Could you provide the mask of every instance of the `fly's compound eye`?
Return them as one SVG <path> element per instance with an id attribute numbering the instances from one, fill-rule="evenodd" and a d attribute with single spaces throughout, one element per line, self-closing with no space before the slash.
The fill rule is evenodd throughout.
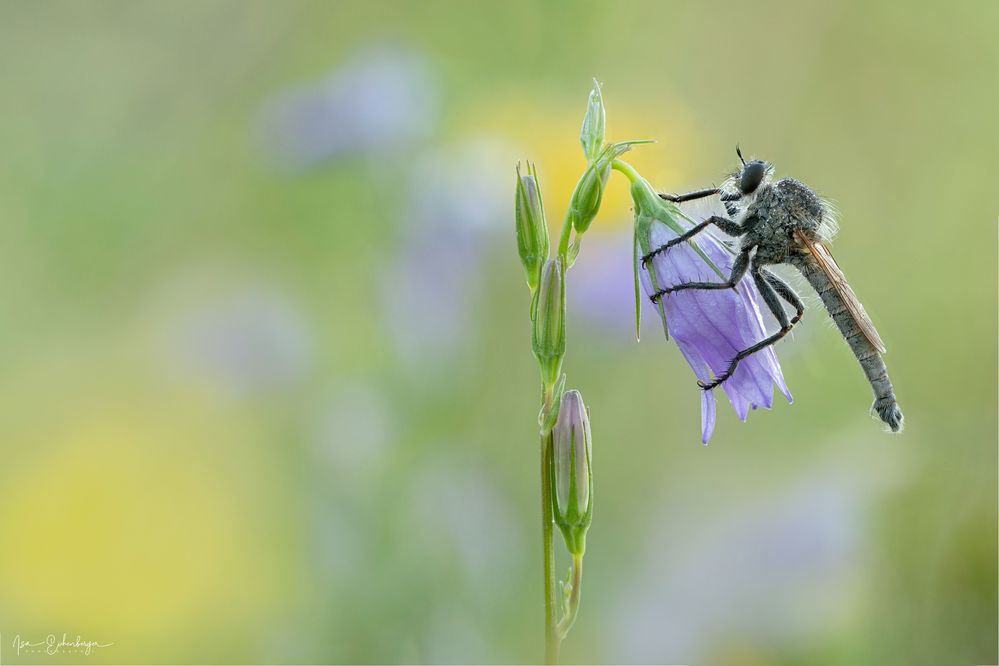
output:
<path id="1" fill-rule="evenodd" d="M 754 160 L 746 165 L 742 172 L 739 183 L 739 188 L 742 193 L 748 195 L 756 191 L 766 174 L 766 165 L 762 161 Z"/>

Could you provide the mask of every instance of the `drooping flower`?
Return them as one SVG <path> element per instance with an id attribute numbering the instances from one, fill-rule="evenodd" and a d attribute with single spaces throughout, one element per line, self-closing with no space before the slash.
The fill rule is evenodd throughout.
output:
<path id="1" fill-rule="evenodd" d="M 759 307 L 759 292 L 747 274 L 734 289 L 718 290 L 689 289 L 673 293 L 658 300 L 656 309 L 664 324 L 699 380 L 708 381 L 726 370 L 736 353 L 764 339 L 767 334 Z M 645 180 L 638 178 L 632 182 L 632 194 L 635 206 L 635 256 L 636 276 L 648 298 L 660 289 L 687 282 L 724 282 L 731 271 L 734 254 L 707 231 L 654 256 L 645 267 L 642 263 L 642 257 L 676 237 L 701 220 L 687 216 L 676 206 L 661 199 Z M 793 401 L 772 346 L 743 359 L 733 375 L 720 385 L 741 420 L 746 420 L 749 410 L 762 406 L 769 409 L 772 404 L 774 383 L 789 401 Z M 715 429 L 716 403 L 713 390 L 701 390 L 702 442 L 707 443 Z"/>

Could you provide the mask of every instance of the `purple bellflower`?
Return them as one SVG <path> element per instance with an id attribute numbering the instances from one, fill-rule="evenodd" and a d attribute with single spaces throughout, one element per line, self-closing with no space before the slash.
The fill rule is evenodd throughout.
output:
<path id="1" fill-rule="evenodd" d="M 737 352 L 767 337 L 758 302 L 760 293 L 747 275 L 734 290 L 683 290 L 661 298 L 655 306 L 668 336 L 672 335 L 685 358 L 699 380 L 707 382 L 725 370 Z M 734 258 L 733 253 L 707 231 L 650 259 L 647 267 L 642 265 L 642 257 L 691 228 L 699 219 L 689 217 L 675 205 L 661 199 L 647 181 L 638 177 L 631 182 L 635 211 L 635 237 L 634 242 L 636 311 L 639 306 L 639 281 L 647 298 L 662 288 L 690 281 L 720 282 L 727 280 Z M 773 347 L 756 353 L 743 360 L 733 375 L 721 385 L 740 420 L 745 421 L 750 409 L 772 407 L 774 383 L 791 403 L 792 399 L 785 382 Z M 706 444 L 712 435 L 716 420 L 716 400 L 713 390 L 701 390 L 702 442 Z"/>

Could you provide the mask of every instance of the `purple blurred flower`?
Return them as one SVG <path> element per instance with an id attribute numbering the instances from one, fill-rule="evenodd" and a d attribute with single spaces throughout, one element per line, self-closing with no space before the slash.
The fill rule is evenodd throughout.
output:
<path id="1" fill-rule="evenodd" d="M 277 390 L 288 390 L 307 377 L 313 366 L 313 347 L 312 332 L 297 304 L 277 288 L 264 285 L 247 285 L 232 293 L 207 297 L 205 301 L 194 306 L 186 304 L 185 309 L 167 328 L 166 359 L 170 372 L 203 380 L 234 396 L 245 397 Z M 203 292 L 210 292 L 211 288 L 201 281 L 198 286 Z"/>
<path id="2" fill-rule="evenodd" d="M 469 313 L 480 298 L 483 280 L 482 261 L 503 232 L 509 233 L 509 165 L 515 161 L 516 151 L 503 141 L 484 136 L 441 147 L 418 158 L 412 166 L 411 186 L 405 192 L 401 223 L 388 267 L 376 270 L 384 323 L 403 368 L 424 386 L 445 380 L 453 390 L 455 366 L 471 369 L 466 360 L 473 357 L 479 339 Z"/>
<path id="3" fill-rule="evenodd" d="M 438 118 L 440 102 L 435 72 L 422 54 L 401 48 L 370 46 L 357 52 L 323 79 L 282 93 L 265 106 L 262 116 L 263 139 L 269 155 L 278 165 L 294 169 L 308 168 L 338 157 L 367 154 L 381 154 L 397 158 L 410 145 L 420 143 L 428 137 Z"/>
<path id="4" fill-rule="evenodd" d="M 620 663 L 720 663 L 718 648 L 734 635 L 770 654 L 794 650 L 794 645 L 820 642 L 840 618 L 857 617 L 865 598 L 856 591 L 868 573 L 863 552 L 864 517 L 892 487 L 892 462 L 887 458 L 859 465 L 834 453 L 808 469 L 794 468 L 789 478 L 767 474 L 765 489 L 747 495 L 744 488 L 732 492 L 734 479 L 746 477 L 740 470 L 713 470 L 712 477 L 720 492 L 705 499 L 702 480 L 680 490 L 676 484 L 665 484 L 670 494 L 648 497 L 647 523 L 660 527 L 649 531 L 645 543 L 631 545 L 632 563 L 612 585 L 618 598 L 602 607 L 612 650 Z M 767 613 L 759 613 L 760 599 L 766 599 Z"/>
<path id="5" fill-rule="evenodd" d="M 632 239 L 630 230 L 618 228 L 610 213 L 601 213 L 601 223 L 587 232 L 585 251 L 580 253 L 572 268 L 572 288 L 567 291 L 567 304 L 568 326 L 573 329 L 574 339 L 600 336 L 600 345 L 629 344 L 628 331 L 628 317 L 633 315 L 634 307 L 631 302 L 633 286 L 633 268 L 627 263 L 621 261 L 622 255 L 627 255 L 631 247 Z M 642 335 L 651 334 L 662 328 L 649 320 L 642 323 Z M 578 325 L 573 323 L 578 319 Z"/>
<path id="6" fill-rule="evenodd" d="M 757 301 L 759 294 L 751 279 L 743 279 L 734 290 L 685 290 L 671 294 L 660 301 L 659 315 L 699 380 L 708 381 L 724 371 L 737 353 L 767 336 Z M 655 256 L 646 270 L 641 264 L 641 257 L 649 251 L 666 243 L 694 225 L 675 207 L 661 200 L 647 182 L 641 181 L 632 185 L 636 216 L 635 259 L 638 273 L 646 295 L 651 296 L 658 289 L 690 281 L 718 282 L 723 280 L 705 260 L 698 249 L 727 277 L 735 256 L 709 233 L 703 232 L 687 243 L 683 243 Z M 792 401 L 773 348 L 767 348 L 743 360 L 733 375 L 721 385 L 740 419 L 745 420 L 750 409 L 772 406 L 774 384 Z M 706 445 L 713 433 L 716 419 L 715 393 L 701 390 L 702 440 Z M 655 285 L 649 273 L 654 271 Z"/>

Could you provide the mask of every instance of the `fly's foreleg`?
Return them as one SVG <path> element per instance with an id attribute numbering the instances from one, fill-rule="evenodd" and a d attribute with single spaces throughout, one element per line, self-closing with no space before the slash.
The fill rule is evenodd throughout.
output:
<path id="1" fill-rule="evenodd" d="M 749 257 L 750 249 L 745 249 L 738 255 L 733 263 L 731 272 L 729 278 L 726 282 L 714 283 L 716 282 L 693 282 L 683 283 L 659 290 L 650 297 L 653 303 L 657 303 L 664 296 L 679 291 L 689 289 L 715 290 L 720 289 L 731 289 L 735 287 L 745 274 L 749 265 L 750 258 Z"/>
<path id="2" fill-rule="evenodd" d="M 683 194 L 676 195 L 661 193 L 658 195 L 662 199 L 676 203 L 680 203 L 707 197 L 716 194 L 720 192 L 719 188 L 712 187 Z"/>
<path id="3" fill-rule="evenodd" d="M 688 240 L 713 224 L 725 233 L 730 236 L 740 236 L 745 232 L 743 228 L 740 224 L 726 218 L 718 216 L 711 216 L 676 238 L 649 252 L 642 257 L 642 264 L 647 267 L 650 260 L 655 256 L 679 244 Z"/>
<path id="4" fill-rule="evenodd" d="M 780 324 L 780 330 L 761 341 L 737 353 L 726 370 L 710 382 L 698 381 L 699 386 L 706 391 L 717 386 L 732 376 L 743 359 L 774 344 L 785 336 L 802 319 L 804 312 L 804 304 L 791 287 L 775 275 L 754 263 L 751 274 L 758 289 L 766 304 Z M 781 297 L 795 308 L 796 312 L 793 318 L 789 319 L 780 302 Z"/>

